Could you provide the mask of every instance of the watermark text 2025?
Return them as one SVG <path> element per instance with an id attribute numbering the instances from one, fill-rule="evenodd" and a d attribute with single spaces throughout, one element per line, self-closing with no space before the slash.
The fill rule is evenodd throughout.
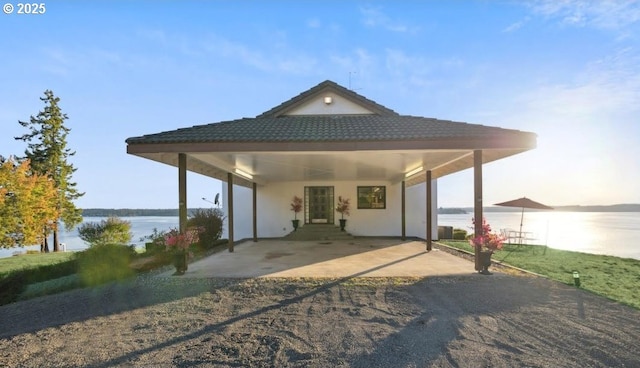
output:
<path id="1" fill-rule="evenodd" d="M 11 14 L 15 12 L 17 14 L 35 14 L 33 15 L 44 14 L 46 11 L 46 7 L 45 3 L 16 3 L 15 5 L 11 3 L 5 3 L 2 7 L 3 12 L 6 14 Z"/>

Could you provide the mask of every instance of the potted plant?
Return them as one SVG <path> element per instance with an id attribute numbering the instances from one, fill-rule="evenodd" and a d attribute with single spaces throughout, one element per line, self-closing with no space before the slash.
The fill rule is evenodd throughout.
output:
<path id="1" fill-rule="evenodd" d="M 299 225 L 299 221 L 297 218 L 297 213 L 299 213 L 302 209 L 302 198 L 298 197 L 299 196 L 294 196 L 291 203 L 291 209 L 294 213 L 294 219 L 292 220 L 292 224 L 295 232 L 297 229 Z"/>
<path id="2" fill-rule="evenodd" d="M 478 272 L 485 275 L 490 275 L 491 273 L 487 270 L 491 264 L 491 256 L 496 251 L 502 249 L 505 238 L 502 236 L 492 232 L 491 227 L 483 217 L 482 224 L 482 233 L 472 237 L 469 241 L 472 246 L 479 251 L 480 257 L 480 264 L 483 268 Z M 475 218 L 472 221 L 475 226 Z"/>
<path id="3" fill-rule="evenodd" d="M 350 214 L 350 201 L 348 198 L 344 199 L 340 195 L 338 198 L 338 203 L 336 209 L 337 212 L 341 214 L 340 225 L 340 227 L 341 231 L 345 231 L 346 223 L 347 220 L 343 218 L 345 215 L 349 216 Z"/>
<path id="4" fill-rule="evenodd" d="M 190 246 L 198 242 L 199 240 L 200 228 L 189 228 L 184 233 L 180 233 L 178 229 L 173 228 L 164 235 L 164 243 L 166 247 L 166 251 L 171 253 L 173 257 L 173 262 L 176 272 L 174 275 L 182 275 L 188 270 L 188 263 L 187 261 L 188 257 L 193 255 L 189 251 Z"/>

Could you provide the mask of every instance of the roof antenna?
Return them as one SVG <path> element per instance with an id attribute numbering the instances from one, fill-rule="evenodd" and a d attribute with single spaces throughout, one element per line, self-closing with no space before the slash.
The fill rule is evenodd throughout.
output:
<path id="1" fill-rule="evenodd" d="M 352 74 L 357 74 L 357 72 L 355 71 L 350 71 L 349 74 L 349 90 L 356 91 L 354 90 L 358 90 L 361 88 L 356 89 L 352 89 Z"/>

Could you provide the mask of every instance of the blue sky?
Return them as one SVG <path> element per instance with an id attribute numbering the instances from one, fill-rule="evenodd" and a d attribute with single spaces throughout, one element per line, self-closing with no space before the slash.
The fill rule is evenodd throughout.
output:
<path id="1" fill-rule="evenodd" d="M 484 205 L 526 196 L 551 205 L 640 203 L 640 1 L 334 1 L 45 1 L 46 14 L 0 14 L 0 128 L 0 155 L 22 154 L 26 146 L 12 137 L 25 133 L 17 120 L 26 120 L 44 107 L 39 99 L 47 88 L 53 90 L 69 120 L 68 146 L 77 152 L 72 161 L 78 170 L 73 177 L 86 195 L 76 202 L 80 207 L 177 208 L 177 169 L 126 154 L 125 138 L 216 121 L 255 116 L 327 79 L 332 80 L 400 113 L 537 132 L 539 148 L 484 166 Z M 438 205 L 448 207 L 473 205 L 473 172 L 469 170 L 440 179 Z M 222 185 L 217 181 L 191 173 L 188 178 L 190 208 L 208 206 L 201 197 L 213 198 Z"/>

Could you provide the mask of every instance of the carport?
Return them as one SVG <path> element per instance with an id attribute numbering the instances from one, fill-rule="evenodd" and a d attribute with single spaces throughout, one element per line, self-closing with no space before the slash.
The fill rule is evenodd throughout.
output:
<path id="1" fill-rule="evenodd" d="M 234 253 L 220 252 L 190 264 L 189 268 L 183 277 L 204 278 L 333 278 L 358 277 L 413 277 L 420 278 L 436 276 L 475 275 L 470 270 L 472 262 L 439 250 L 426 251 L 422 241 L 381 238 L 356 238 L 352 240 L 318 241 L 289 241 L 276 239 L 262 240 L 258 243 L 246 241 L 237 245 Z M 167 271 L 160 276 L 167 277 L 172 275 L 174 271 Z"/>
<path id="2" fill-rule="evenodd" d="M 185 230 L 187 215 L 187 170 L 226 182 L 223 193 L 230 253 L 234 251 L 237 231 L 244 230 L 255 243 L 260 238 L 278 238 L 284 236 L 282 224 L 291 223 L 287 204 L 294 195 L 304 193 L 304 224 L 334 223 L 334 204 L 341 192 L 355 193 L 356 189 L 364 186 L 383 188 L 391 199 L 378 209 L 352 209 L 359 214 L 350 219 L 358 231 L 357 236 L 379 235 L 405 238 L 425 236 L 426 250 L 431 250 L 431 242 L 434 236 L 436 178 L 470 168 L 474 169 L 474 217 L 482 219 L 482 165 L 535 148 L 537 136 L 533 133 L 474 124 L 403 115 L 330 81 L 325 81 L 293 98 L 255 117 L 196 126 L 127 139 L 127 153 L 177 167 L 179 188 L 178 199 L 181 232 Z M 306 189 L 319 186 L 330 189 L 323 206 L 315 205 L 317 198 Z M 414 211 L 409 217 L 407 206 L 422 203 L 420 214 Z M 236 213 L 237 202 L 245 200 L 251 205 Z M 475 234 L 482 233 L 481 222 L 476 222 Z M 234 194 L 234 188 L 246 190 L 240 195 Z M 236 222 L 237 215 L 244 215 L 245 220 Z M 425 190 L 408 192 L 423 185 Z M 414 233 L 406 232 L 409 225 Z M 421 228 L 419 235 L 415 227 Z"/>

